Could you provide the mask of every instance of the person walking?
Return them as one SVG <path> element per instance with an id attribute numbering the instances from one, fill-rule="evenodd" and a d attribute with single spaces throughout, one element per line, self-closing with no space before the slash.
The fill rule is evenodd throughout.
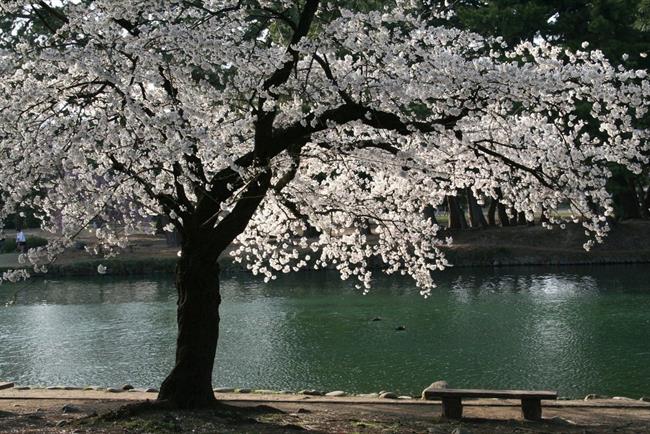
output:
<path id="1" fill-rule="evenodd" d="M 17 229 L 16 240 L 16 246 L 20 253 L 25 253 L 26 243 L 26 238 L 23 230 L 21 229 Z"/>

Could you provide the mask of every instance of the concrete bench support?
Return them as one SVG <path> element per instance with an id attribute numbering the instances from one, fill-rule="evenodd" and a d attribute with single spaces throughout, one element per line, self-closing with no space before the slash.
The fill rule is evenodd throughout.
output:
<path id="1" fill-rule="evenodd" d="M 542 411 L 541 400 L 536 398 L 525 398 L 521 400 L 521 404 L 522 412 L 524 419 L 531 420 L 542 420 Z"/>
<path id="2" fill-rule="evenodd" d="M 463 410 L 461 398 L 459 397 L 447 397 L 442 399 L 442 413 L 444 417 L 451 419 L 461 419 Z"/>

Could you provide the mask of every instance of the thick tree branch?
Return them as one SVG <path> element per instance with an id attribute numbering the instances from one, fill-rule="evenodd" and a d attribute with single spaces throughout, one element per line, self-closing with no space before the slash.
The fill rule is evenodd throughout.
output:
<path id="1" fill-rule="evenodd" d="M 64 23 L 69 23 L 69 19 L 68 18 L 64 13 L 57 9 L 48 5 L 45 1 L 41 0 L 40 0 L 36 3 L 49 14 L 55 17 L 59 20 Z"/>
<path id="2" fill-rule="evenodd" d="M 543 185 L 548 188 L 553 189 L 553 185 L 545 179 L 544 175 L 539 171 L 526 166 L 515 161 L 503 155 L 480 144 L 482 142 L 475 142 L 474 145 L 476 149 L 480 151 L 493 157 L 497 158 L 509 166 L 520 170 L 528 173 L 532 175 Z"/>
<path id="3" fill-rule="evenodd" d="M 260 204 L 264 198 L 271 184 L 272 172 L 267 168 L 253 181 L 249 184 L 242 196 L 237 202 L 231 213 L 226 216 L 217 226 L 216 231 L 212 231 L 213 237 L 211 241 L 214 245 L 217 251 L 221 252 L 227 248 L 237 236 L 243 232 Z"/>
<path id="4" fill-rule="evenodd" d="M 291 46 L 297 43 L 308 34 L 310 28 L 319 5 L 320 0 L 307 0 L 300 17 L 300 19 L 291 39 L 287 52 L 292 55 L 292 59 L 284 63 L 282 67 L 278 69 L 264 82 L 263 89 L 266 90 L 282 85 L 287 81 L 298 60 L 298 52 Z"/>
<path id="5" fill-rule="evenodd" d="M 131 169 L 119 161 L 112 155 L 108 155 L 109 159 L 111 160 L 113 169 L 129 176 L 137 182 L 145 191 L 150 198 L 158 202 L 168 214 L 173 211 L 180 216 L 185 216 L 185 213 L 171 196 L 163 193 L 156 193 L 153 189 L 152 185 Z"/>
<path id="6" fill-rule="evenodd" d="M 326 76 L 337 88 L 339 94 L 344 101 L 348 104 L 354 104 L 353 100 L 349 94 L 343 90 L 339 88 L 338 82 L 334 76 L 328 61 L 325 56 L 321 57 L 316 53 L 314 53 L 313 57 L 319 65 L 320 65 Z"/>
<path id="7" fill-rule="evenodd" d="M 274 142 L 279 143 L 292 143 L 317 132 L 325 130 L 330 122 L 340 125 L 355 121 L 360 121 L 369 126 L 379 129 L 392 130 L 404 135 L 410 135 L 414 132 L 428 133 L 437 131 L 437 126 L 442 126 L 446 128 L 451 128 L 469 112 L 465 110 L 458 115 L 450 115 L 426 122 L 405 122 L 397 115 L 389 112 L 368 108 L 358 104 L 345 104 L 334 109 L 327 110 L 317 118 L 312 114 L 308 115 L 303 122 L 274 131 Z"/>

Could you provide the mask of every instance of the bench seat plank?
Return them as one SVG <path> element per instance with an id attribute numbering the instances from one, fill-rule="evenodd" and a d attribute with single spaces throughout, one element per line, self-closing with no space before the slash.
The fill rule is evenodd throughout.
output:
<path id="1" fill-rule="evenodd" d="M 513 399 L 545 399 L 552 400 L 557 399 L 557 392 L 551 391 L 536 391 L 514 390 L 498 390 L 476 389 L 425 389 L 424 394 L 424 399 L 451 397 L 474 398 L 490 398 Z"/>

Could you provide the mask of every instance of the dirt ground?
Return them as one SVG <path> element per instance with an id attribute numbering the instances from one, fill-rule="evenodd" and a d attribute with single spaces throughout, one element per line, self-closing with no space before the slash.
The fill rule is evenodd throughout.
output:
<path id="1" fill-rule="evenodd" d="M 289 433 L 301 432 L 326 433 L 445 433 L 463 434 L 476 433 L 650 433 L 650 404 L 638 401 L 602 400 L 544 402 L 544 421 L 534 422 L 522 420 L 518 403 L 514 401 L 494 400 L 467 401 L 464 406 L 464 418 L 460 421 L 449 421 L 440 417 L 440 404 L 434 401 L 373 399 L 353 397 L 335 398 L 298 395 L 216 394 L 223 405 L 220 409 L 199 411 L 173 411 L 161 409 L 142 409 L 135 415 L 124 414 L 124 406 L 155 399 L 156 393 L 132 392 L 113 393 L 93 391 L 62 391 L 40 390 L 20 391 L 10 389 L 0 392 L 0 433 L 172 433 L 179 432 L 212 433 Z"/>

